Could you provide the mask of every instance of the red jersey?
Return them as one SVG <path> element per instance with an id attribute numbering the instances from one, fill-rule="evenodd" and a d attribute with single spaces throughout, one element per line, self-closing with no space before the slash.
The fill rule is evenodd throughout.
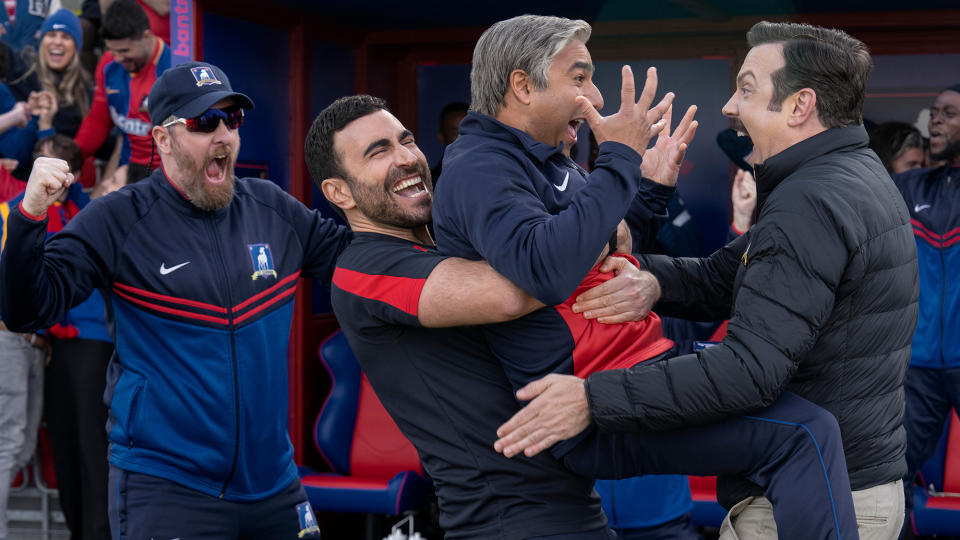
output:
<path id="1" fill-rule="evenodd" d="M 96 69 L 96 86 L 89 114 L 83 120 L 75 139 L 85 158 L 93 154 L 106 140 L 112 127 L 117 126 L 124 135 L 120 164 L 132 163 L 149 165 L 152 144 L 150 132 L 152 127 L 147 108 L 147 96 L 158 76 L 170 67 L 170 50 L 159 38 L 150 59 L 143 69 L 136 73 L 128 73 L 122 65 L 114 61 L 113 55 L 108 51 L 103 54 Z"/>
<path id="2" fill-rule="evenodd" d="M 573 337 L 574 347 L 572 352 L 574 375 L 583 378 L 597 371 L 630 367 L 642 361 L 653 358 L 667 351 L 673 346 L 673 342 L 663 336 L 660 317 L 652 312 L 640 321 L 618 324 L 603 324 L 596 321 L 585 319 L 582 314 L 574 313 L 572 307 L 578 295 L 614 277 L 614 273 L 600 273 L 594 266 L 568 300 L 554 307 L 563 319 Z M 637 260 L 629 255 L 614 254 L 627 259 L 636 266 Z"/>

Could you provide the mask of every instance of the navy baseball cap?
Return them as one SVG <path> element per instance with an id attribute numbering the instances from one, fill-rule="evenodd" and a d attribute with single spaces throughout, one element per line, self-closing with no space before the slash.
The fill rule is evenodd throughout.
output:
<path id="1" fill-rule="evenodd" d="M 197 62 L 188 62 L 173 67 L 165 71 L 157 80 L 151 89 L 147 99 L 148 113 L 154 126 L 159 125 L 171 115 L 181 118 L 193 118 L 199 116 L 222 99 L 231 98 L 242 108 L 249 110 L 255 108 L 252 100 L 246 95 L 233 91 L 226 75 L 221 69 L 209 63 Z"/>

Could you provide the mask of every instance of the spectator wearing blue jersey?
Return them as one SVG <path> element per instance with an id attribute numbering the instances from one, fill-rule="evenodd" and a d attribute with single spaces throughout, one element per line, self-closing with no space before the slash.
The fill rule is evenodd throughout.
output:
<path id="1" fill-rule="evenodd" d="M 133 0 L 115 0 L 104 12 L 101 31 L 107 50 L 101 58 L 94 73 L 95 88 L 89 113 L 84 118 L 75 138 L 85 157 L 96 153 L 107 140 L 115 128 L 122 132 L 122 137 L 118 175 L 124 179 L 123 183 L 132 183 L 149 175 L 152 155 L 151 124 L 147 103 L 147 97 L 157 78 L 170 67 L 171 53 L 169 48 L 151 32 L 148 19 L 142 7 Z"/>
<path id="2" fill-rule="evenodd" d="M 906 509 L 905 529 L 909 529 L 913 498 L 913 482 L 919 468 L 932 456 L 951 408 L 960 408 L 960 311 L 960 83 L 940 91 L 930 110 L 929 128 L 931 158 L 947 164 L 931 169 L 913 169 L 892 177 L 907 203 L 917 247 L 919 274 L 919 318 L 911 346 L 910 365 L 905 384 L 906 402 L 904 424 L 907 431 L 907 474 L 904 478 Z"/>

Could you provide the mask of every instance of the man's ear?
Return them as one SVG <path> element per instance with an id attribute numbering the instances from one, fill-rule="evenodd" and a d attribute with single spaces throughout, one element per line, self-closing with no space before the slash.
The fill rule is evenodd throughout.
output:
<path id="1" fill-rule="evenodd" d="M 321 184 L 321 190 L 326 199 L 336 206 L 345 211 L 356 207 L 352 192 L 347 182 L 340 178 L 327 178 Z"/>
<path id="2" fill-rule="evenodd" d="M 168 129 L 161 126 L 153 126 L 151 130 L 151 134 L 157 147 L 159 153 L 164 154 L 171 154 L 171 138 Z"/>
<path id="3" fill-rule="evenodd" d="M 812 116 L 816 119 L 816 94 L 811 88 L 803 88 L 787 98 L 787 102 L 789 114 L 788 121 L 788 126 L 793 127 L 802 126 Z"/>
<path id="4" fill-rule="evenodd" d="M 529 76 L 525 71 L 517 69 L 511 72 L 509 79 L 509 91 L 519 103 L 529 105 L 534 88 L 531 80 Z"/>

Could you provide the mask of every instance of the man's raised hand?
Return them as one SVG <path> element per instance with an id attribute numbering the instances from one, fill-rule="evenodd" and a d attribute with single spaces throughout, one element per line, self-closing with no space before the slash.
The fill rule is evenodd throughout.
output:
<path id="1" fill-rule="evenodd" d="M 688 145 L 692 142 L 699 123 L 693 119 L 698 107 L 691 105 L 671 135 L 672 105 L 663 116 L 664 128 L 659 132 L 655 145 L 644 155 L 641 167 L 644 176 L 661 184 L 672 186 L 676 184 L 679 173 Z"/>
<path id="2" fill-rule="evenodd" d="M 673 93 L 667 93 L 655 107 L 649 108 L 656 94 L 657 84 L 656 68 L 652 67 L 648 68 L 645 84 L 639 100 L 635 102 L 635 84 L 631 68 L 625 65 L 622 69 L 621 107 L 614 115 L 602 117 L 586 97 L 579 95 L 577 99 L 585 119 L 596 137 L 598 144 L 608 141 L 615 141 L 629 146 L 641 155 L 646 152 L 649 141 L 661 131 L 665 125 L 663 118 L 674 98 Z"/>
<path id="3" fill-rule="evenodd" d="M 22 202 L 23 210 L 31 216 L 43 216 L 51 205 L 60 198 L 63 193 L 74 182 L 74 177 L 70 170 L 69 164 L 64 160 L 55 158 L 39 157 L 35 161 L 30 175 Z"/>

